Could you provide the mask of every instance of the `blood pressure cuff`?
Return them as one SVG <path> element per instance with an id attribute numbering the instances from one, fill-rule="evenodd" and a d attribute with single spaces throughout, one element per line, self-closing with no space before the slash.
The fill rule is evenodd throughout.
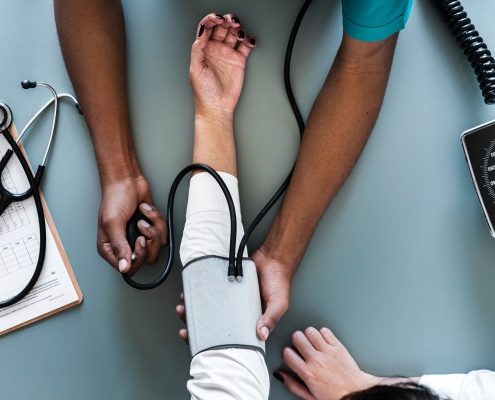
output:
<path id="1" fill-rule="evenodd" d="M 243 278 L 241 282 L 234 281 L 230 282 L 227 275 L 228 267 L 228 259 L 215 256 L 205 256 L 191 261 L 183 268 L 182 273 L 187 327 L 191 358 L 203 351 L 228 348 L 240 348 L 257 350 L 265 356 L 265 343 L 258 339 L 256 333 L 256 326 L 259 318 L 262 314 L 258 279 L 255 264 L 251 259 L 243 259 Z"/>

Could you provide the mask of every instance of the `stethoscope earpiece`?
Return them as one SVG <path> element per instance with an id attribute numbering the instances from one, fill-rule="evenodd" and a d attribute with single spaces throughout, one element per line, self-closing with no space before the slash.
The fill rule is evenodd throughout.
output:
<path id="1" fill-rule="evenodd" d="M 22 88 L 26 89 L 35 88 L 37 86 L 37 82 L 33 81 L 25 80 L 21 82 L 21 84 Z"/>

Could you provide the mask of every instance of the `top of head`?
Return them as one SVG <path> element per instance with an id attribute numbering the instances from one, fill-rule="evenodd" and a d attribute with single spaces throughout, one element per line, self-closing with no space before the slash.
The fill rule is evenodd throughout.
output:
<path id="1" fill-rule="evenodd" d="M 25 80 L 21 82 L 21 84 L 22 88 L 26 89 L 35 88 L 37 86 L 37 82 L 33 81 Z"/>

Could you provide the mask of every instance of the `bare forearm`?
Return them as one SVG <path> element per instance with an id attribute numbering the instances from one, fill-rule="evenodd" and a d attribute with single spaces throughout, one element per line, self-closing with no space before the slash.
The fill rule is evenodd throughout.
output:
<path id="1" fill-rule="evenodd" d="M 194 149 L 193 154 L 193 163 L 200 163 L 205 164 L 216 170 L 228 173 L 236 177 L 237 176 L 236 159 L 236 154 L 233 127 L 233 113 L 218 113 L 214 116 L 211 112 L 207 113 L 201 113 L 197 111 L 195 117 Z"/>
<path id="2" fill-rule="evenodd" d="M 301 145 L 292 181 L 262 249 L 295 272 L 318 223 L 330 203 L 352 170 L 368 139 L 379 113 L 385 92 L 393 57 L 397 35 L 376 43 L 367 43 L 359 42 L 344 34 L 344 39 L 327 78 L 313 106 Z"/>
<path id="3" fill-rule="evenodd" d="M 139 173 L 132 141 L 126 91 L 126 50 L 124 16 L 120 0 L 55 0 L 54 5 L 57 28 L 63 55 L 72 83 L 81 106 L 93 140 L 102 185 L 105 186 L 106 182 L 135 176 Z"/>

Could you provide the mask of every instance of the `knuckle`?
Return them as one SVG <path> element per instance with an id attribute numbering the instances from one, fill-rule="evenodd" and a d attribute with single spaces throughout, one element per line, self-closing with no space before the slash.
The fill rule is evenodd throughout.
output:
<path id="1" fill-rule="evenodd" d="M 301 372 L 300 376 L 303 381 L 307 384 L 311 385 L 311 383 L 315 382 L 315 377 L 313 373 L 307 368 L 306 368 Z"/>
<path id="2" fill-rule="evenodd" d="M 123 247 L 122 246 L 120 242 L 116 241 L 111 241 L 111 243 L 110 243 L 113 253 L 116 254 L 120 253 Z"/>

